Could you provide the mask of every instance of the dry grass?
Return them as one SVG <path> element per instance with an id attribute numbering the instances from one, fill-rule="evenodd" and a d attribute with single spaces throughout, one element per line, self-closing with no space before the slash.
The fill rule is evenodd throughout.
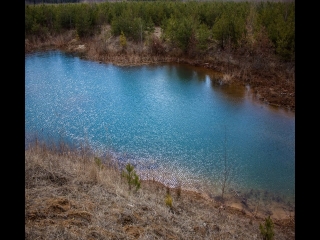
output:
<path id="1" fill-rule="evenodd" d="M 264 220 L 247 215 L 243 212 L 230 207 L 221 208 L 216 202 L 204 198 L 201 194 L 180 189 L 172 190 L 157 182 L 149 181 L 142 181 L 141 188 L 136 192 L 129 192 L 127 184 L 121 177 L 119 169 L 111 157 L 102 158 L 102 168 L 97 165 L 94 156 L 73 151 L 66 147 L 61 150 L 50 148 L 46 145 L 34 144 L 25 151 L 25 239 L 246 239 L 261 239 L 259 225 Z M 275 222 L 275 239 L 295 239 L 295 226 L 293 218 Z M 164 200 L 169 190 L 172 198 L 172 207 L 168 208 Z"/>
<path id="2" fill-rule="evenodd" d="M 223 74 L 222 78 L 220 80 L 220 84 L 223 85 L 230 84 L 232 82 L 233 78 L 234 77 L 230 74 L 226 74 L 228 73 L 224 74 Z"/>

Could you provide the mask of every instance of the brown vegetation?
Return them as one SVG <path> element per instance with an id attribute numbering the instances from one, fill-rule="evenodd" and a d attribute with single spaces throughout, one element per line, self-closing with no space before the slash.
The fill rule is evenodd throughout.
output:
<path id="1" fill-rule="evenodd" d="M 249 215 L 235 208 L 224 206 L 197 193 L 178 189 L 170 189 L 159 183 L 150 181 L 142 181 L 139 191 L 129 191 L 126 181 L 122 178 L 119 170 L 110 157 L 103 159 L 102 165 L 96 163 L 94 156 L 87 154 L 82 154 L 64 147 L 63 151 L 40 144 L 34 144 L 25 151 L 25 239 L 236 239 L 261 239 L 259 225 L 264 222 L 264 218 Z M 275 239 L 295 239 L 295 224 L 293 218 L 274 220 Z M 172 200 L 170 208 L 166 201 L 169 192 Z"/>
<path id="2" fill-rule="evenodd" d="M 25 53 L 41 50 L 58 49 L 79 54 L 81 57 L 96 61 L 121 65 L 133 65 L 163 63 L 164 62 L 185 63 L 214 70 L 223 73 L 228 83 L 244 85 L 249 85 L 258 99 L 268 104 L 295 111 L 295 68 L 294 63 L 286 63 L 276 59 L 270 55 L 268 40 L 261 33 L 261 38 L 258 43 L 253 43 L 252 49 L 238 48 L 241 50 L 233 51 L 227 47 L 222 51 L 220 48 L 212 49 L 204 56 L 195 56 L 185 55 L 182 51 L 167 44 L 161 37 L 161 28 L 156 27 L 154 33 L 148 36 L 144 43 L 135 43 L 131 41 L 127 41 L 125 46 L 120 43 L 120 38 L 112 35 L 110 25 L 101 27 L 100 33 L 94 36 L 80 39 L 77 35 L 75 30 L 71 30 L 59 35 L 53 36 L 50 35 L 41 39 L 31 36 L 25 40 Z"/>

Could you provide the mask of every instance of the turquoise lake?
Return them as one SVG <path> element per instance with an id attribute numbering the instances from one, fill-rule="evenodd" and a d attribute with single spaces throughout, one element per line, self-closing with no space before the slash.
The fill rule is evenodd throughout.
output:
<path id="1" fill-rule="evenodd" d="M 184 186 L 199 189 L 206 185 L 218 194 L 225 158 L 232 171 L 229 188 L 244 192 L 252 190 L 274 194 L 294 202 L 295 190 L 295 113 L 283 109 L 272 107 L 255 100 L 249 87 L 235 87 L 218 84 L 212 80 L 213 73 L 204 70 L 177 64 L 148 65 L 124 67 L 84 60 L 79 57 L 57 51 L 51 51 L 42 53 L 26 54 L 25 59 L 25 134 L 26 142 L 35 135 L 44 139 L 58 139 L 62 137 L 68 142 L 78 147 L 84 142 L 88 142 L 97 155 L 102 155 L 108 152 L 116 159 L 123 162 L 129 161 L 135 164 L 142 178 L 154 177 L 168 185 L 180 183 Z"/>

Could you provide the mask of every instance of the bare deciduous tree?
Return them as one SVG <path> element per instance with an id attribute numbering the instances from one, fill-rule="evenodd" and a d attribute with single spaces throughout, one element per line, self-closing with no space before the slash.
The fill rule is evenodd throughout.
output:
<path id="1" fill-rule="evenodd" d="M 230 184 L 231 180 L 232 165 L 229 161 L 228 163 L 227 152 L 227 142 L 226 125 L 225 128 L 224 146 L 223 163 L 222 177 L 221 184 L 221 197 L 222 201 L 224 199 L 224 195 L 226 191 L 227 186 Z"/>
<path id="2" fill-rule="evenodd" d="M 224 163 L 223 166 L 222 184 L 221 189 L 221 198 L 223 199 L 226 188 L 229 178 L 230 174 L 231 166 L 232 165 L 228 164 L 227 153 L 227 134 L 226 127 L 225 125 L 224 142 L 224 146 L 223 163 Z"/>

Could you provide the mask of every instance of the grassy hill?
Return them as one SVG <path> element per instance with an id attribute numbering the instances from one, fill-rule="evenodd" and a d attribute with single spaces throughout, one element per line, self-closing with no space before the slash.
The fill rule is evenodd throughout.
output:
<path id="1" fill-rule="evenodd" d="M 218 202 L 207 198 L 202 194 L 181 189 L 171 189 L 155 181 L 141 181 L 141 189 L 129 191 L 128 184 L 121 175 L 121 171 L 114 163 L 113 159 L 107 158 L 100 162 L 92 155 L 88 153 L 72 150 L 65 146 L 57 147 L 36 143 L 25 149 L 25 239 L 181 239 L 262 239 L 259 227 L 260 224 L 264 224 L 265 218 L 251 215 L 235 208 L 225 206 Z M 295 228 L 294 217 L 274 221 L 274 239 L 295 239 Z M 168 192 L 172 198 L 172 206 L 165 201 Z"/>

